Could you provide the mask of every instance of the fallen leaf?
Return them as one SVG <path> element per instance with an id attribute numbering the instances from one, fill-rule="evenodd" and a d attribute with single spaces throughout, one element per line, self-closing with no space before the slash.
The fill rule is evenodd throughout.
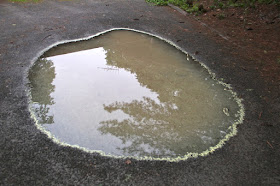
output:
<path id="1" fill-rule="evenodd" d="M 130 161 L 129 159 L 125 161 L 125 164 L 129 165 L 130 163 L 131 165 L 131 159 Z"/>

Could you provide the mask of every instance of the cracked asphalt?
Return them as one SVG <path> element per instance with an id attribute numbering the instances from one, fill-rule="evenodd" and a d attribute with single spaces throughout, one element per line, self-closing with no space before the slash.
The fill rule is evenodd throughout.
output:
<path id="1" fill-rule="evenodd" d="M 149 5 L 143 0 L 84 0 L 62 1 L 49 0 L 38 3 L 13 3 L 5 1 L 0 1 L 0 185 L 153 185 L 280 185 L 280 148 L 279 112 L 280 108 L 279 87 L 272 84 L 268 86 L 265 80 L 261 77 L 253 64 L 231 53 L 232 48 L 217 41 L 214 33 L 189 16 L 185 16 L 168 7 L 158 7 Z M 129 28 L 143 31 L 160 36 L 175 43 L 207 66 L 227 83 L 231 84 L 234 90 L 243 101 L 246 115 L 243 124 L 238 126 L 238 134 L 229 140 L 224 147 L 205 157 L 193 158 L 175 163 L 164 161 L 141 161 L 130 159 L 131 163 L 126 163 L 126 159 L 117 159 L 101 156 L 95 153 L 90 154 L 74 148 L 59 146 L 37 129 L 28 109 L 27 81 L 26 76 L 28 70 L 41 51 L 53 44 L 62 41 L 86 37 L 113 28 Z"/>

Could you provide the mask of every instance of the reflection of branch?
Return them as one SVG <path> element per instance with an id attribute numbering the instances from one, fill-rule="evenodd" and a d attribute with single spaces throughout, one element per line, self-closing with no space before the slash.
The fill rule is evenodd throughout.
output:
<path id="1" fill-rule="evenodd" d="M 34 110 L 40 124 L 53 124 L 54 122 L 54 120 L 53 115 L 50 115 L 48 114 L 50 109 L 48 105 L 42 105 L 38 104 L 36 105 L 40 107 L 38 109 L 38 107 Z"/>
<path id="2" fill-rule="evenodd" d="M 121 121 L 115 120 L 109 120 L 100 122 L 101 126 L 97 129 L 103 134 L 110 134 L 115 136 L 122 140 L 122 143 L 127 147 L 120 148 L 124 153 L 131 154 L 149 155 L 156 154 L 167 155 L 178 154 L 178 149 L 172 145 L 182 142 L 182 135 L 180 130 L 176 130 L 176 123 L 180 122 L 181 117 L 177 115 L 177 109 L 174 109 L 173 103 L 158 103 L 152 99 L 145 96 L 142 101 L 134 100 L 130 103 L 122 102 L 116 102 L 112 104 L 108 105 L 103 105 L 105 110 L 110 113 L 115 111 L 120 110 L 131 117 L 129 119 L 125 119 Z"/>
<path id="3" fill-rule="evenodd" d="M 116 102 L 112 104 L 108 105 L 102 105 L 104 106 L 104 110 L 108 111 L 110 113 L 119 109 L 123 111 L 125 113 L 129 115 L 134 117 L 136 119 L 141 121 L 143 118 L 152 119 L 156 121 L 162 120 L 165 121 L 169 121 L 170 117 L 168 116 L 176 114 L 177 107 L 172 103 L 163 103 L 159 104 L 155 101 L 152 99 L 148 97 L 143 97 L 144 100 L 139 101 L 137 100 L 133 100 L 133 101 L 129 103 L 121 102 Z"/>
<path id="4" fill-rule="evenodd" d="M 109 67 L 105 68 L 101 67 L 97 67 L 98 69 L 102 69 L 107 71 L 111 70 L 115 70 L 119 71 L 119 68 L 111 68 Z"/>

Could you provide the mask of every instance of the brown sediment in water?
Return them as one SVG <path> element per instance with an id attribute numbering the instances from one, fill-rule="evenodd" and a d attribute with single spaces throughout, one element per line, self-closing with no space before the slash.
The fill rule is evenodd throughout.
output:
<path id="1" fill-rule="evenodd" d="M 218 144 L 228 134 L 232 132 L 231 126 L 240 119 L 239 106 L 234 98 L 232 92 L 223 89 L 227 88 L 211 78 L 207 70 L 184 53 L 163 41 L 145 34 L 121 30 L 123 31 L 113 31 L 87 41 L 65 44 L 51 49 L 35 63 L 29 73 L 32 100 L 31 107 L 38 121 L 45 129 L 50 131 L 58 140 L 68 144 L 77 145 L 88 149 L 97 150 L 116 156 L 122 156 L 166 158 L 183 157 L 189 152 L 201 153 Z"/>

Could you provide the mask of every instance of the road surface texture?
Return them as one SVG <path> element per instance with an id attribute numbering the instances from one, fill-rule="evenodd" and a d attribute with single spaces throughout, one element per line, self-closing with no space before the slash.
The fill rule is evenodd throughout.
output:
<path id="1" fill-rule="evenodd" d="M 254 65 L 242 58 L 231 54 L 231 47 L 216 41 L 217 34 L 213 30 L 203 26 L 190 16 L 185 16 L 169 7 L 158 7 L 149 5 L 143 0 L 87 0 L 61 1 L 50 0 L 37 3 L 12 3 L 5 1 L 0 1 L 0 143 L 0 185 L 51 185 L 55 184 L 72 185 L 197 185 L 280 185 L 280 156 L 279 145 L 280 141 L 279 96 L 279 85 L 269 84 L 267 79 L 262 79 Z M 229 140 L 224 147 L 205 157 L 193 158 L 175 163 L 164 161 L 141 161 L 104 157 L 94 153 L 90 154 L 77 149 L 58 145 L 37 129 L 28 109 L 28 101 L 26 81 L 26 74 L 34 59 L 43 50 L 56 42 L 90 36 L 102 31 L 120 27 L 140 30 L 160 36 L 175 43 L 207 66 L 227 83 L 231 84 L 233 88 L 243 100 L 246 115 L 243 124 L 238 126 L 238 134 Z"/>

